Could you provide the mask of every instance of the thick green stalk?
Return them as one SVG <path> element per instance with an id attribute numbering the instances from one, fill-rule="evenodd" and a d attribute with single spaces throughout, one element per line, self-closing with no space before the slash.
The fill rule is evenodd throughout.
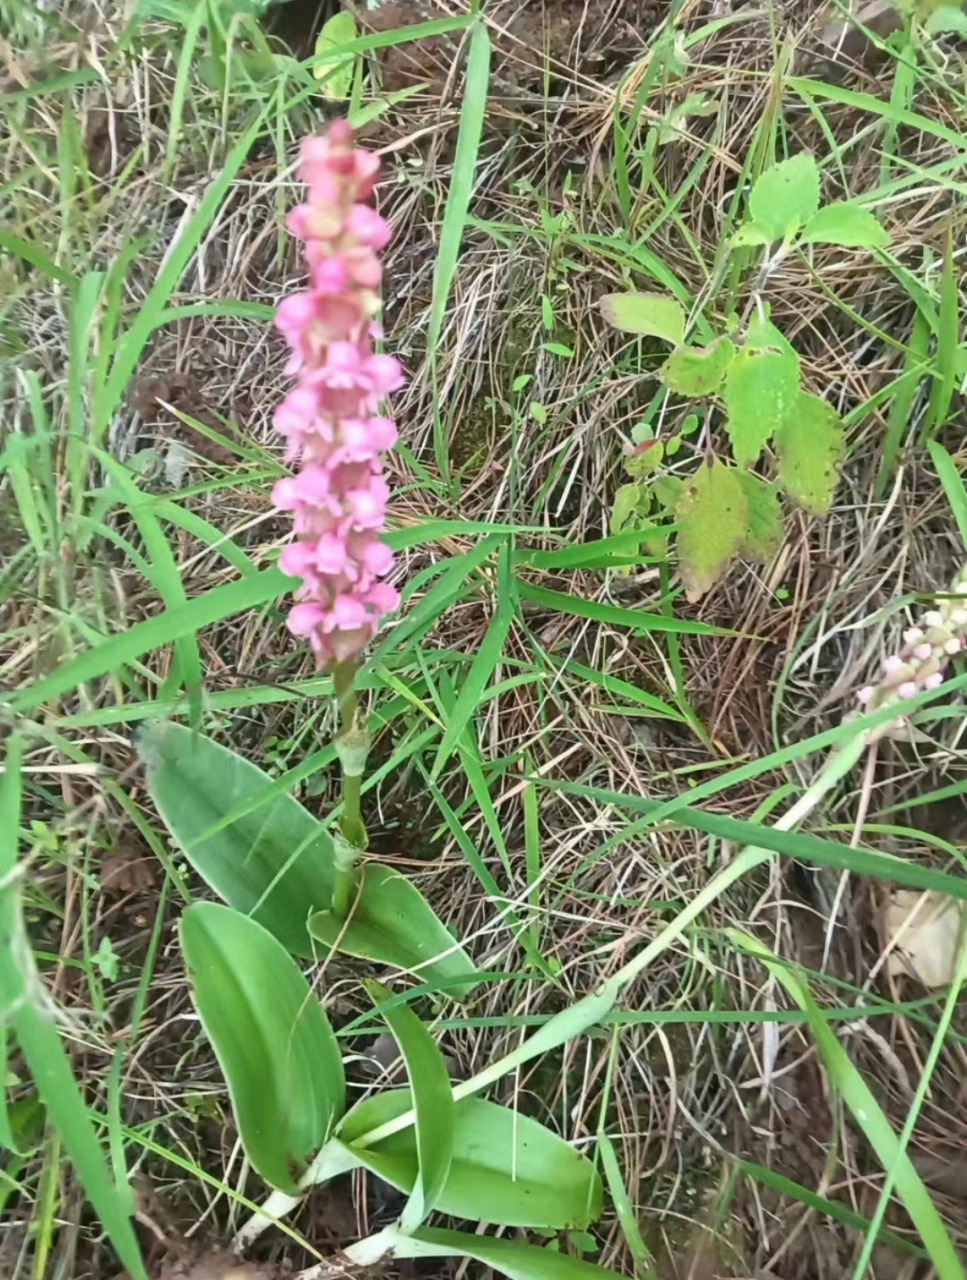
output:
<path id="1" fill-rule="evenodd" d="M 352 661 L 338 664 L 332 670 L 340 727 L 335 743 L 342 770 L 342 812 L 335 838 L 335 860 L 332 908 L 334 915 L 343 919 L 350 911 L 356 890 L 355 865 L 359 855 L 366 850 L 367 837 L 361 816 L 361 785 L 368 748 L 368 735 L 360 722 L 358 700 L 354 685 L 357 665 Z"/>

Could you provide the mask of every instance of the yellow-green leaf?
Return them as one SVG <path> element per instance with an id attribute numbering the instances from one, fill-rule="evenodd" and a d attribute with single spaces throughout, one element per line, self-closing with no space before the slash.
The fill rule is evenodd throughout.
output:
<path id="1" fill-rule="evenodd" d="M 726 427 L 736 462 L 752 464 L 757 460 L 764 445 L 780 427 L 796 405 L 799 388 L 798 361 L 794 353 L 768 348 L 757 350 L 746 345 L 729 365 L 726 375 L 723 394 L 728 414 Z"/>
<path id="2" fill-rule="evenodd" d="M 350 54 L 340 61 L 338 56 L 342 46 L 356 39 L 357 33 L 355 19 L 349 11 L 339 11 L 324 23 L 316 39 L 313 73 L 316 78 L 322 80 L 319 90 L 321 96 L 332 101 L 343 101 L 348 97 L 351 89 L 354 65 L 354 55 Z"/>
<path id="3" fill-rule="evenodd" d="M 778 476 L 779 484 L 799 506 L 819 516 L 827 514 L 837 479 L 837 465 L 842 455 L 844 436 L 841 420 L 835 410 L 823 400 L 804 392 L 800 392 L 793 412 L 776 433 L 775 446 L 779 461 Z"/>
<path id="4" fill-rule="evenodd" d="M 678 347 L 671 354 L 659 373 L 662 383 L 673 391 L 689 397 L 699 397 L 709 395 L 718 390 L 735 355 L 735 347 L 729 339 L 724 337 L 707 347 Z"/>
<path id="5" fill-rule="evenodd" d="M 697 601 L 718 581 L 743 545 L 748 525 L 748 503 L 737 471 L 713 457 L 711 465 L 701 464 L 698 471 L 686 484 L 676 508 L 675 517 L 679 527 L 677 544 L 682 578 L 688 600 Z"/>
<path id="6" fill-rule="evenodd" d="M 754 184 L 749 200 L 749 208 L 752 219 L 770 231 L 774 240 L 782 239 L 791 231 L 806 225 L 818 211 L 820 190 L 819 173 L 814 159 L 807 151 L 777 164 L 764 172 Z"/>
<path id="7" fill-rule="evenodd" d="M 770 561 L 777 552 L 781 544 L 783 532 L 782 514 L 776 485 L 767 483 L 749 472 L 739 471 L 738 475 L 747 503 L 747 523 L 742 550 L 743 555 L 753 560 Z"/>
<path id="8" fill-rule="evenodd" d="M 844 201 L 831 203 L 820 209 L 807 224 L 800 238 L 800 243 L 825 243 L 848 247 L 883 248 L 889 244 L 889 236 L 871 212 L 856 204 Z"/>
<path id="9" fill-rule="evenodd" d="M 603 317 L 608 324 L 622 331 L 647 336 L 657 337 L 675 345 L 680 345 L 684 339 L 685 312 L 680 303 L 668 296 L 641 292 L 604 295 L 598 302 Z"/>

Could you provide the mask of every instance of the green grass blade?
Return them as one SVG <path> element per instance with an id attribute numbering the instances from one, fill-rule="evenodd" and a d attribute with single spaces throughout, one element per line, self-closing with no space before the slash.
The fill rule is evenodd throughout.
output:
<path id="1" fill-rule="evenodd" d="M 965 551 L 967 554 L 967 488 L 950 454 L 938 443 L 930 441 L 928 447 L 932 463 L 943 488 L 958 528 Z"/>
<path id="2" fill-rule="evenodd" d="M 15 736 L 8 745 L 5 768 L 0 784 L 0 1035 L 5 1022 L 13 1031 L 45 1109 L 75 1167 L 86 1194 L 120 1258 L 133 1280 L 148 1280 L 130 1219 L 131 1197 L 115 1185 L 75 1082 L 54 1021 L 36 1005 L 37 994 L 42 990 L 22 920 L 14 870 L 21 804 L 20 741 Z"/>
<path id="3" fill-rule="evenodd" d="M 97 456 L 124 496 L 125 504 L 137 526 L 153 567 L 153 581 L 166 608 L 173 610 L 187 603 L 187 598 L 175 558 L 157 519 L 149 508 L 144 496 L 132 480 L 126 468 L 111 456 L 98 450 Z M 174 641 L 174 649 L 188 701 L 190 722 L 196 730 L 201 726 L 203 677 L 199 647 L 195 633 L 189 633 Z"/>
<path id="4" fill-rule="evenodd" d="M 929 322 L 918 308 L 914 315 L 909 346 L 904 362 L 903 374 L 892 400 L 873 497 L 880 501 L 885 494 L 888 481 L 894 470 L 902 438 L 909 421 L 910 415 L 923 375 L 919 370 L 925 373 L 926 355 L 930 332 Z"/>
<path id="5" fill-rule="evenodd" d="M 682 805 L 674 810 L 674 823 L 741 845 L 756 846 L 809 864 L 833 867 L 921 889 L 933 889 L 961 900 L 967 900 L 967 878 L 940 872 L 929 866 L 913 863 L 901 858 L 857 848 L 795 831 L 780 830 Z M 664 805 L 660 802 L 572 783 L 561 782 L 538 777 L 534 782 L 558 791 L 613 804 L 617 808 L 645 814 L 654 817 Z"/>
<path id="6" fill-rule="evenodd" d="M 516 611 L 517 599 L 510 567 L 510 545 L 505 542 L 500 553 L 497 578 L 497 607 L 469 670 L 447 724 L 431 770 L 431 780 L 436 781 L 474 713 L 502 655 L 504 643 Z"/>
<path id="7" fill-rule="evenodd" d="M 83 652 L 47 676 L 29 685 L 9 701 L 12 710 L 26 712 L 62 696 L 84 683 L 113 670 L 163 644 L 173 641 L 240 612 L 279 598 L 291 587 L 291 580 L 278 569 L 272 569 L 214 588 L 176 608 L 166 610 Z"/>
<path id="8" fill-rule="evenodd" d="M 9 253 L 41 271 L 43 274 L 69 288 L 73 288 L 76 278 L 73 274 L 57 265 L 50 256 L 32 242 L 8 232 L 0 231 L 0 250 Z"/>
<path id="9" fill-rule="evenodd" d="M 436 354 L 468 213 L 483 125 L 489 84 L 490 40 L 486 24 L 478 18 L 470 33 L 465 86 L 453 167 L 434 269 L 427 342 L 433 379 L 435 383 Z M 449 480 L 449 457 L 437 400 L 434 396 L 434 444 L 435 456 L 440 475 Z"/>
<path id="10" fill-rule="evenodd" d="M 536 586 L 520 581 L 518 585 L 521 598 L 561 613 L 607 624 L 628 627 L 637 631 L 658 631 L 697 635 L 716 635 L 730 634 L 720 629 L 688 619 L 680 619 L 660 614 L 651 614 L 642 611 L 584 599 L 553 590 Z"/>
<path id="11" fill-rule="evenodd" d="M 256 118 L 228 154 L 222 171 L 209 187 L 194 214 L 182 231 L 131 326 L 117 342 L 117 351 L 106 385 L 95 395 L 92 428 L 92 443 L 99 443 L 141 358 L 146 342 L 154 330 L 201 239 L 221 205 L 224 198 L 262 129 L 265 108 L 264 104 Z"/>
<path id="12" fill-rule="evenodd" d="M 963 1280 L 963 1271 L 947 1231 L 924 1185 L 873 1094 L 852 1063 L 827 1022 L 821 1016 L 805 980 L 778 962 L 774 954 L 754 938 L 731 927 L 725 933 L 741 950 L 756 957 L 785 989 L 790 997 L 807 1015 L 814 1038 L 830 1078 L 885 1170 L 895 1170 L 897 1193 L 915 1225 L 941 1280 Z"/>
<path id="13" fill-rule="evenodd" d="M 948 232 L 941 279 L 934 383 L 921 435 L 921 442 L 930 440 L 947 419 L 956 381 L 959 333 L 959 312 L 958 273 L 954 261 L 951 236 Z"/>

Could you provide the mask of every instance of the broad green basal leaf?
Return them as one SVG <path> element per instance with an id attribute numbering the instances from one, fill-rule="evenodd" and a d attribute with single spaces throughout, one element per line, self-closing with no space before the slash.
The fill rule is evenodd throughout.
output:
<path id="1" fill-rule="evenodd" d="M 751 473 L 740 470 L 737 475 L 747 502 L 747 525 L 741 553 L 750 559 L 765 561 L 771 560 L 781 546 L 783 531 L 782 513 L 776 485 L 767 483 Z"/>
<path id="2" fill-rule="evenodd" d="M 807 224 L 800 238 L 800 243 L 825 243 L 848 247 L 883 248 L 889 244 L 889 235 L 869 210 L 850 202 L 835 202 L 822 207 Z"/>
<path id="3" fill-rule="evenodd" d="M 200 876 L 227 904 L 259 921 L 294 955 L 313 955 L 306 924 L 310 913 L 331 904 L 333 883 L 333 847 L 327 832 L 296 800 L 279 790 L 267 774 L 235 753 L 182 726 L 169 722 L 150 726 L 142 735 L 139 746 L 147 767 L 148 788 L 159 813 L 178 845 Z"/>
<path id="4" fill-rule="evenodd" d="M 602 1183 L 590 1161 L 537 1121 L 485 1100 L 471 1096 L 456 1103 L 453 1154 L 449 1175 L 436 1204 L 438 1210 L 460 1218 L 478 1219 L 499 1225 L 559 1229 L 584 1229 L 601 1214 Z M 411 1191 L 418 1171 L 416 1140 L 412 1125 L 371 1147 L 357 1145 L 358 1138 L 412 1108 L 412 1098 L 408 1088 L 383 1093 L 358 1105 L 345 1118 L 337 1136 L 370 1170 L 400 1189 Z"/>
<path id="5" fill-rule="evenodd" d="M 673 351 L 660 372 L 661 382 L 671 390 L 686 396 L 699 397 L 709 395 L 718 390 L 735 355 L 735 347 L 729 339 L 724 337 L 707 347 L 679 347 Z"/>
<path id="6" fill-rule="evenodd" d="M 772 348 L 754 349 L 746 344 L 729 365 L 726 375 L 723 396 L 728 414 L 726 426 L 736 461 L 744 464 L 753 463 L 759 458 L 762 448 L 784 421 L 795 406 L 799 390 L 799 374 L 798 361 L 794 354 Z"/>
<path id="7" fill-rule="evenodd" d="M 476 983 L 476 972 L 469 958 L 440 921 L 417 889 L 404 877 L 390 868 L 376 863 L 368 863 L 361 873 L 361 891 L 347 920 L 338 919 L 328 911 L 317 912 L 309 919 L 309 930 L 313 938 L 328 947 L 337 946 L 341 952 L 393 966 L 415 974 L 424 982 L 463 978 L 463 984 L 445 987 L 445 993 L 462 999 Z"/>
<path id="8" fill-rule="evenodd" d="M 740 551 L 746 536 L 748 520 L 747 500 L 736 471 L 713 457 L 711 467 L 703 461 L 685 486 L 675 509 L 675 518 L 678 525 L 677 545 L 682 578 L 688 599 L 694 602 L 701 598 L 723 574 L 732 560 Z"/>
<path id="9" fill-rule="evenodd" d="M 608 324 L 624 332 L 656 337 L 676 345 L 680 345 L 684 338 L 685 312 L 680 303 L 668 296 L 650 293 L 628 292 L 630 293 L 605 295 L 598 302 L 603 317 Z"/>
<path id="10" fill-rule="evenodd" d="M 439 1228 L 422 1228 L 408 1239 L 401 1240 L 394 1250 L 396 1257 L 469 1256 L 513 1280 L 616 1280 L 616 1273 L 592 1263 L 574 1258 L 558 1251 L 513 1240 L 460 1232 Z"/>
<path id="11" fill-rule="evenodd" d="M 447 1180 L 452 1160 L 455 1119 L 453 1098 L 448 1072 L 442 1055 L 431 1035 L 407 1004 L 383 1009 L 382 1015 L 396 1040 L 405 1062 L 415 1117 L 415 1132 L 418 1173 L 408 1202 L 400 1218 L 400 1226 L 409 1233 L 421 1224 L 436 1205 Z M 391 992 L 374 982 L 365 982 L 367 992 L 376 1004 L 391 999 Z"/>
<path id="12" fill-rule="evenodd" d="M 835 410 L 823 400 L 801 391 L 794 411 L 776 434 L 775 445 L 779 463 L 778 483 L 798 505 L 819 516 L 827 514 L 838 477 L 837 467 L 843 453 L 844 433 L 841 421 Z"/>
<path id="13" fill-rule="evenodd" d="M 749 210 L 753 221 L 769 229 L 774 240 L 783 239 L 788 233 L 806 225 L 818 211 L 820 190 L 819 172 L 814 159 L 809 153 L 803 152 L 768 169 L 755 182 L 749 198 Z"/>
<path id="14" fill-rule="evenodd" d="M 251 1164 L 270 1185 L 291 1194 L 315 1153 L 330 1135 L 345 1107 L 345 1083 L 340 1053 L 328 1020 L 298 967 L 280 943 L 261 925 L 228 907 L 213 903 L 195 903 L 181 915 L 180 937 L 196 1008 L 225 1076 L 240 1137 Z"/>

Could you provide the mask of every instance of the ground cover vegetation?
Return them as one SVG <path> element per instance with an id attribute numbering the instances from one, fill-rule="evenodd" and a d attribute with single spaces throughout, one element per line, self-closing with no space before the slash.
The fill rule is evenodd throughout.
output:
<path id="1" fill-rule="evenodd" d="M 605 0 L 392 0 L 376 5 L 154 0 L 116 6 L 0 1 L 0 1072 L 0 1275 L 18 1280 L 290 1280 L 357 1274 L 545 1278 L 960 1276 L 967 1237 L 964 1118 L 964 646 L 967 639 L 963 274 L 966 19 L 957 5 Z"/>

